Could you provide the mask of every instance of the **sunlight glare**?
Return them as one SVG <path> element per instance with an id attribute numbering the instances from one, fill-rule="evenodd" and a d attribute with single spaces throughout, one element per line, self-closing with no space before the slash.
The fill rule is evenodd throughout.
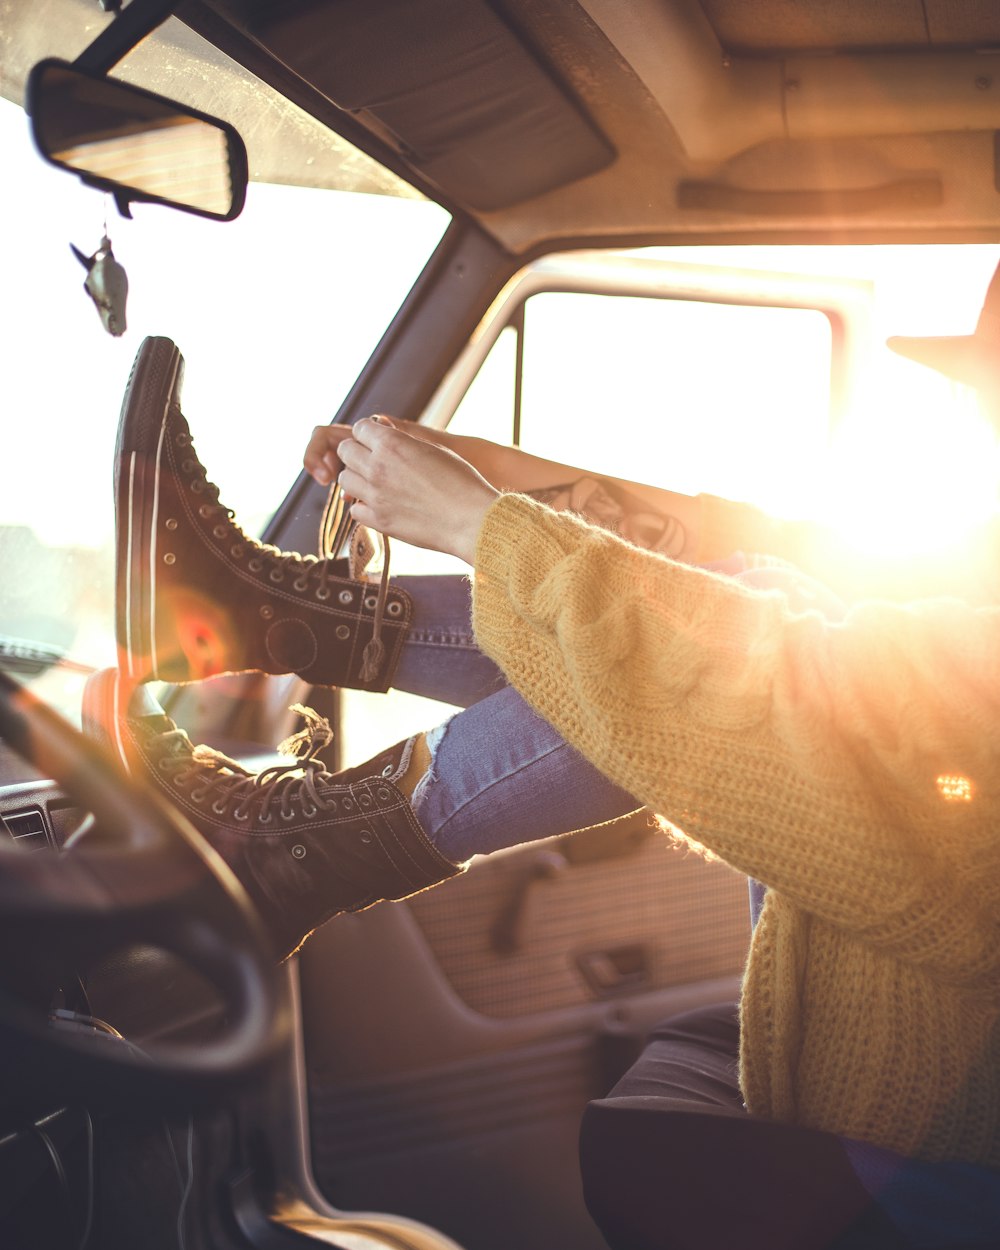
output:
<path id="1" fill-rule="evenodd" d="M 896 370 L 886 370 L 880 386 L 872 392 L 866 413 L 849 416 L 834 438 L 830 469 L 838 487 L 828 496 L 826 521 L 850 547 L 867 556 L 932 556 L 958 548 L 996 511 L 999 465 L 997 433 L 979 410 L 975 392 L 913 364 L 905 368 L 921 375 L 912 386 L 901 379 Z"/>

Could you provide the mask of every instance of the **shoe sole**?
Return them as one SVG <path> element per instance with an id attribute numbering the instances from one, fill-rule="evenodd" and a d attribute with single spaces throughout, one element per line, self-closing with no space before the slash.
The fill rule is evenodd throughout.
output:
<path id="1" fill-rule="evenodd" d="M 130 682 L 146 681 L 159 677 L 156 641 L 156 546 L 160 474 L 170 401 L 177 393 L 184 361 L 176 345 L 166 338 L 147 338 L 138 351 L 123 399 L 115 455 L 116 562 L 116 626 L 121 668 Z"/>

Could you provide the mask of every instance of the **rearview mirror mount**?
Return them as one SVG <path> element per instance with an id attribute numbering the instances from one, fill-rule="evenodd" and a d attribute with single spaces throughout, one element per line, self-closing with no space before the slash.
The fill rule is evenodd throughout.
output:
<path id="1" fill-rule="evenodd" d="M 103 76 L 85 72 L 66 62 L 50 58 L 34 66 L 28 79 L 25 100 L 36 146 L 43 157 L 57 167 L 78 174 L 84 183 L 111 193 L 123 215 L 130 216 L 129 205 L 134 202 L 157 203 L 216 220 L 231 220 L 240 214 L 244 204 L 248 178 L 246 147 L 237 131 L 227 123 L 169 99 Z"/>

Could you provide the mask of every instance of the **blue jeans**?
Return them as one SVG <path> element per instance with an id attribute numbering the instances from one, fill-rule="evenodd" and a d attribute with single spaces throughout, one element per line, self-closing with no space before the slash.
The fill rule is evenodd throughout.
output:
<path id="1" fill-rule="evenodd" d="M 637 810 L 642 804 L 608 779 L 572 747 L 507 684 L 500 669 L 477 648 L 471 626 L 470 582 L 462 576 L 417 576 L 396 578 L 396 584 L 410 592 L 414 607 L 412 625 L 393 683 L 399 689 L 465 708 L 428 735 L 433 764 L 413 795 L 413 805 L 426 832 L 441 852 L 454 861 L 608 821 Z M 716 570 L 734 574 L 747 585 L 784 591 L 794 606 L 838 613 L 839 606 L 825 589 L 791 570 L 770 568 L 750 570 L 738 555 Z"/>
<path id="2" fill-rule="evenodd" d="M 477 647 L 472 633 L 470 583 L 462 576 L 397 577 L 394 583 L 411 593 L 414 607 L 411 627 L 394 680 L 395 688 L 466 708 L 428 734 L 433 764 L 413 795 L 413 806 L 429 837 L 443 854 L 454 861 L 607 821 L 636 810 L 641 804 L 612 783 L 571 746 L 506 683 L 502 673 Z"/>

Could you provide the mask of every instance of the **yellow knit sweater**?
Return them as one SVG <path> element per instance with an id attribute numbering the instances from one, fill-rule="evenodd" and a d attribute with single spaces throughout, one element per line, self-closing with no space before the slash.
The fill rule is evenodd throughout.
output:
<path id="1" fill-rule="evenodd" d="M 866 1140 L 925 1159 L 962 1159 L 1000 1165 L 1000 610 L 940 601 L 915 605 L 861 604 L 838 626 L 813 613 L 791 614 L 781 594 L 749 591 L 726 579 L 655 556 L 570 516 L 510 493 L 491 505 L 478 541 L 474 603 L 476 638 L 531 703 L 609 777 L 730 864 L 770 886 L 751 949 L 742 996 L 741 1083 L 751 1112 Z"/>

